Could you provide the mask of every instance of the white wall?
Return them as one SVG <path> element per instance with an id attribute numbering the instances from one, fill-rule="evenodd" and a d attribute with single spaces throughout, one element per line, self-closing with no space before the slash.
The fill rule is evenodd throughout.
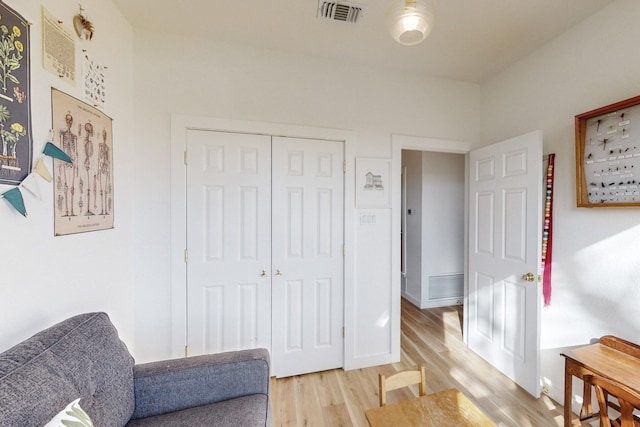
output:
<path id="1" fill-rule="evenodd" d="M 129 25 L 110 1 L 86 0 L 81 3 L 95 28 L 94 40 L 78 44 L 76 73 L 80 77 L 82 48 L 97 62 L 107 66 L 107 94 L 104 112 L 113 118 L 114 145 L 113 149 L 115 229 L 58 237 L 53 236 L 53 184 L 38 178 L 42 201 L 23 191 L 28 217 L 24 218 L 15 212 L 4 200 L 0 199 L 0 240 L 2 247 L 0 262 L 0 322 L 2 329 L 0 336 L 0 352 L 38 331 L 71 315 L 91 311 L 106 311 L 130 349 L 134 349 L 133 215 L 133 141 L 131 137 L 134 122 L 132 98 L 133 82 L 133 34 Z M 72 31 L 72 17 L 79 12 L 78 3 L 65 0 L 6 0 L 6 4 L 13 8 L 32 24 L 30 33 L 31 45 L 31 100 L 34 161 L 39 157 L 52 126 L 50 94 L 52 86 L 77 98 L 82 98 L 80 79 L 74 88 L 42 68 L 42 29 L 41 4 Z M 51 173 L 51 158 L 47 158 L 46 163 Z M 0 193 L 12 187 L 1 185 Z"/>
<path id="2" fill-rule="evenodd" d="M 425 226 L 423 233 L 424 250 L 423 259 L 426 275 L 462 274 L 464 269 L 464 228 L 465 214 L 464 209 L 465 183 L 465 160 L 464 155 L 452 153 L 444 153 L 424 152 L 422 156 L 423 184 L 423 222 Z"/>
<path id="3" fill-rule="evenodd" d="M 348 64 L 261 50 L 140 31 L 135 33 L 135 69 L 136 165 L 136 222 L 135 226 L 137 302 L 136 349 L 141 361 L 170 355 L 171 290 L 170 275 L 170 193 L 169 154 L 171 113 L 350 130 L 357 134 L 357 156 L 391 158 L 391 133 L 439 137 L 456 140 L 477 140 L 480 127 L 480 89 L 477 85 L 437 79 L 423 79 L 409 75 L 373 70 Z M 391 305 L 391 245 L 362 245 L 361 241 L 355 245 L 362 253 L 356 253 L 356 295 L 375 295 L 375 306 L 357 307 L 363 335 L 355 340 L 366 338 L 367 348 L 357 353 L 359 357 L 390 354 L 390 326 L 380 319 L 388 318 Z M 383 222 L 365 237 L 368 241 L 390 242 L 389 212 L 378 212 L 378 219 Z M 356 233 L 369 233 L 370 227 L 360 227 L 356 221 Z M 366 261 L 372 258 L 388 260 L 388 265 Z"/>
<path id="4" fill-rule="evenodd" d="M 423 254 L 422 235 L 423 219 L 422 204 L 423 182 L 422 153 L 418 151 L 408 150 L 402 151 L 402 158 L 403 166 L 406 167 L 406 210 L 403 214 L 407 215 L 406 220 L 407 229 L 405 230 L 404 237 L 406 240 L 406 251 L 405 255 L 406 259 L 406 289 L 403 289 L 402 296 L 412 302 L 414 305 L 419 306 L 422 298 L 422 285 L 423 277 L 422 266 Z M 411 214 L 407 213 L 411 209 Z"/>
<path id="5" fill-rule="evenodd" d="M 640 60 L 637 43 L 640 38 L 640 3 L 636 0 L 618 0 L 501 74 L 483 86 L 483 142 L 488 143 L 538 129 L 544 130 L 544 153 L 556 152 L 554 211 L 552 302 L 542 313 L 542 374 L 553 398 L 563 402 L 563 360 L 559 353 L 567 347 L 587 344 L 591 340 L 606 334 L 613 334 L 636 342 L 640 341 L 640 287 L 637 282 L 640 275 L 640 209 L 576 208 L 574 136 L 574 116 L 640 94 Z M 573 391 L 582 395 L 578 384 Z"/>
<path id="6" fill-rule="evenodd" d="M 460 275 L 460 289 L 459 300 L 462 300 L 465 249 L 464 244 L 464 229 L 465 213 L 464 208 L 465 184 L 465 158 L 462 154 L 407 150 L 402 150 L 402 160 L 407 172 L 406 182 L 407 210 L 411 209 L 411 215 L 407 215 L 407 231 L 405 235 L 407 242 L 407 267 L 406 288 L 402 295 L 418 307 L 423 308 L 450 305 L 456 302 L 455 298 L 436 300 L 429 294 L 429 281 L 431 276 L 443 276 Z"/>

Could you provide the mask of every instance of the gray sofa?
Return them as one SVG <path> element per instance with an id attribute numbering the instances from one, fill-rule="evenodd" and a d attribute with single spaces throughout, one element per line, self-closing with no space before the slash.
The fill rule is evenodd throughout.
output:
<path id="1" fill-rule="evenodd" d="M 96 427 L 133 426 L 272 426 L 269 396 L 269 356 L 265 348 L 200 356 L 135 365 L 132 357 L 105 313 L 88 313 L 72 317 L 38 333 L 0 355 L 0 426 L 20 427 L 45 425 L 72 400 L 81 398 L 80 405 L 90 417 Z"/>

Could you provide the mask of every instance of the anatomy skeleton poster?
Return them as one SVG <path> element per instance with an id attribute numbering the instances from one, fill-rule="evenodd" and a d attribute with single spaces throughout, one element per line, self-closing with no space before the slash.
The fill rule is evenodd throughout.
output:
<path id="1" fill-rule="evenodd" d="M 52 88 L 52 116 L 54 139 L 53 143 L 71 158 L 71 164 L 54 158 L 54 174 L 55 236 L 113 228 L 113 155 L 112 120 L 99 110 L 71 96 Z"/>
<path id="2" fill-rule="evenodd" d="M 21 16 L 0 1 L 0 184 L 18 185 L 30 173 L 32 157 L 32 142 L 30 100 L 29 25 Z"/>

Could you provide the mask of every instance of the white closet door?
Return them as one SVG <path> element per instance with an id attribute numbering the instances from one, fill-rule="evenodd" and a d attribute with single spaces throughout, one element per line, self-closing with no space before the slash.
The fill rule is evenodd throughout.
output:
<path id="1" fill-rule="evenodd" d="M 188 165 L 187 170 L 187 244 L 188 252 L 187 275 L 187 339 L 190 355 L 259 347 L 271 348 L 271 195 L 270 156 L 271 138 L 267 136 L 188 130 L 187 137 Z"/>
<path id="2" fill-rule="evenodd" d="M 343 366 L 343 142 L 274 137 L 272 149 L 272 217 L 273 329 L 273 374 L 280 377 L 336 368 Z"/>

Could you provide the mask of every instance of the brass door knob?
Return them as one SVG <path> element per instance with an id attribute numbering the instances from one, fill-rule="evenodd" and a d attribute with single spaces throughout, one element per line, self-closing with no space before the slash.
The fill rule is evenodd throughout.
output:
<path id="1" fill-rule="evenodd" d="M 533 273 L 530 272 L 525 274 L 522 277 L 523 280 L 529 282 L 534 282 L 536 277 Z"/>
<path id="2" fill-rule="evenodd" d="M 275 275 L 277 277 L 278 277 L 282 276 L 282 272 L 278 269 L 277 268 Z"/>
<path id="3" fill-rule="evenodd" d="M 266 270 L 263 269 L 260 274 L 260 277 L 263 278 L 267 277 L 267 273 Z"/>

